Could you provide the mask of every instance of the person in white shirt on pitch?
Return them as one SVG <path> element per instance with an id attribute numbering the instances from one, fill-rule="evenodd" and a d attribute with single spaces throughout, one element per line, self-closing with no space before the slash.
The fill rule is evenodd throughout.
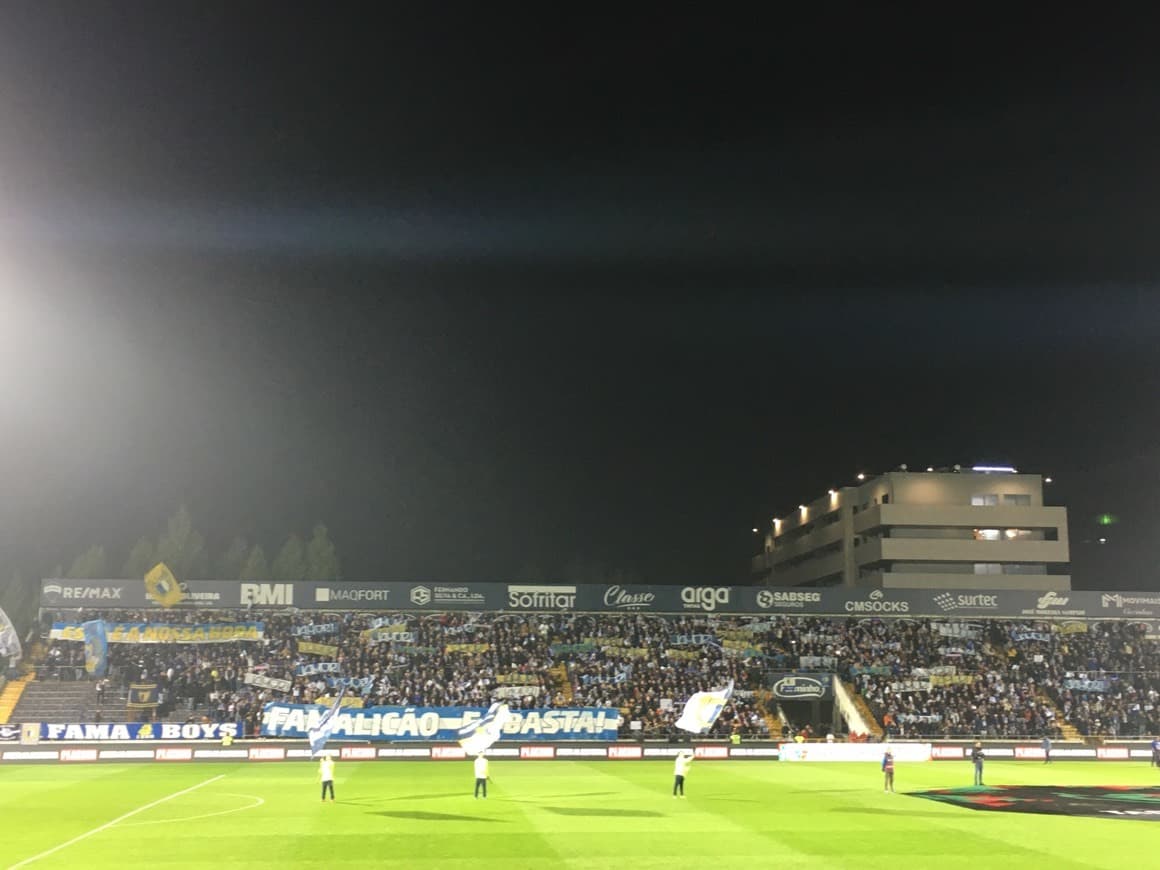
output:
<path id="1" fill-rule="evenodd" d="M 684 780 L 694 760 L 694 755 L 692 751 L 686 750 L 678 753 L 675 760 L 674 769 L 675 778 L 673 788 L 673 797 L 677 799 L 679 791 L 679 797 L 684 797 Z"/>
<path id="2" fill-rule="evenodd" d="M 487 799 L 487 784 L 489 777 L 489 762 L 481 752 L 476 757 L 474 761 L 475 787 L 474 797 L 479 798 L 481 789 L 483 799 Z"/>
<path id="3" fill-rule="evenodd" d="M 324 756 L 320 762 L 319 773 L 322 786 L 322 800 L 325 801 L 329 790 L 330 801 L 334 803 L 334 770 L 335 764 L 333 758 L 329 756 Z"/>

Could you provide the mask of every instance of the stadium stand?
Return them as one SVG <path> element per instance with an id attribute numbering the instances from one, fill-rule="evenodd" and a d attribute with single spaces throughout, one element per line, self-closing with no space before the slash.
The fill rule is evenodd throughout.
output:
<path id="1" fill-rule="evenodd" d="M 666 737 L 689 694 L 734 680 L 735 699 L 715 727 L 715 736 L 766 737 L 786 716 L 765 701 L 772 672 L 833 672 L 855 691 L 855 701 L 881 729 L 872 739 L 943 736 L 1012 737 L 1082 734 L 1146 735 L 1159 731 L 1160 644 L 1131 623 L 1069 623 L 792 617 L 526 614 L 394 613 L 266 614 L 262 639 L 209 644 L 110 644 L 110 685 L 99 705 L 91 681 L 84 679 L 82 644 L 50 637 L 52 622 L 78 623 L 78 612 L 45 612 L 41 631 L 50 642 L 33 684 L 20 700 L 12 721 L 49 721 L 56 716 L 112 721 L 142 712 L 124 710 L 124 692 L 134 682 L 156 682 L 159 706 L 145 715 L 167 721 L 238 721 L 255 734 L 264 703 L 277 699 L 309 703 L 330 693 L 323 676 L 295 675 L 296 665 L 329 657 L 341 664 L 344 676 L 366 680 L 365 705 L 483 706 L 500 697 L 513 706 L 611 706 L 623 711 L 623 737 Z M 115 622 L 246 622 L 255 618 L 245 611 L 148 611 L 84 612 Z M 246 684 L 247 673 L 290 682 L 288 691 Z M 330 623 L 331 633 L 300 635 L 305 626 Z M 301 641 L 323 644 L 319 655 L 302 652 Z M 800 730 L 790 722 L 782 732 Z"/>

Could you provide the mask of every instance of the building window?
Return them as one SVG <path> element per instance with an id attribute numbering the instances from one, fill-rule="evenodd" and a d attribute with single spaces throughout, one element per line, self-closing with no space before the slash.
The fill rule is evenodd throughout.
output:
<path id="1" fill-rule="evenodd" d="M 997 494 L 982 494 L 972 496 L 971 501 L 971 506 L 997 506 L 999 502 Z"/>
<path id="2" fill-rule="evenodd" d="M 1003 499 L 1003 503 L 1006 505 L 1030 506 L 1031 503 L 1030 494 L 1004 494 Z"/>
<path id="3" fill-rule="evenodd" d="M 1009 563 L 1004 566 L 1004 573 L 1009 574 L 1019 574 L 1028 575 L 1026 574 L 1041 575 L 1047 573 L 1045 565 L 1041 563 L 1037 564 L 1030 564 Z"/>
<path id="4" fill-rule="evenodd" d="M 1033 536 L 1033 532 L 1031 530 L 1023 529 L 1006 529 L 1004 533 L 1005 540 L 1016 541 L 1020 541 L 1031 540 Z"/>
<path id="5" fill-rule="evenodd" d="M 974 573 L 977 575 L 995 575 L 1003 573 L 1001 563 L 974 563 Z"/>
<path id="6" fill-rule="evenodd" d="M 1000 541 L 1000 531 L 997 529 L 975 529 L 974 534 L 975 540 L 984 541 Z"/>

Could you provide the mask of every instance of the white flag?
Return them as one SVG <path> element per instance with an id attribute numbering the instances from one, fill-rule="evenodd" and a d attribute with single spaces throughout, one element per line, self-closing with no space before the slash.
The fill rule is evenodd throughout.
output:
<path id="1" fill-rule="evenodd" d="M 312 757 L 317 756 L 322 750 L 334 731 L 337 724 L 337 719 L 346 689 L 345 685 L 340 691 L 333 704 L 321 717 L 316 727 L 309 730 L 308 735 Z"/>
<path id="2" fill-rule="evenodd" d="M 675 724 L 678 728 L 697 734 L 703 734 L 708 732 L 733 694 L 733 680 L 725 688 L 696 693 L 688 699 L 681 716 Z"/>
<path id="3" fill-rule="evenodd" d="M 460 744 L 468 755 L 476 755 L 485 751 L 493 745 L 500 737 L 502 729 L 511 716 L 510 710 L 507 704 L 499 703 L 493 703 L 483 717 L 479 720 L 468 724 L 459 729 L 458 735 Z"/>

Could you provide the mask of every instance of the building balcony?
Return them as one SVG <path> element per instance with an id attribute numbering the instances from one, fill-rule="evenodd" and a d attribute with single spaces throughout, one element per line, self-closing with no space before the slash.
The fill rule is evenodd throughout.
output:
<path id="1" fill-rule="evenodd" d="M 874 538 L 853 549 L 856 564 L 867 564 L 882 561 L 983 563 L 1066 563 L 1070 560 L 1067 541 L 1041 541 L 1037 540 L 993 541 L 917 538 Z"/>
<path id="2" fill-rule="evenodd" d="M 809 533 L 795 539 L 786 541 L 784 535 L 775 538 L 773 557 L 778 562 L 811 552 L 842 540 L 843 534 L 843 526 L 841 522 L 835 522 L 815 529 Z"/>
<path id="3" fill-rule="evenodd" d="M 854 516 L 854 534 L 865 534 L 875 529 L 892 527 L 941 528 L 999 528 L 1054 529 L 1062 542 L 1067 540 L 1067 522 L 1066 509 L 1062 507 L 1048 507 L 1005 505 L 995 506 L 964 506 L 960 505 L 942 506 L 887 504 L 874 506 Z"/>
<path id="4" fill-rule="evenodd" d="M 1065 591 L 1071 589 L 1071 578 L 1069 574 L 1049 574 L 1027 575 L 1021 574 L 983 575 L 931 572 L 927 573 L 875 572 L 859 580 L 857 585 L 879 587 L 885 589 L 923 589 L 978 590 L 1012 589 L 1036 591 Z"/>
<path id="5" fill-rule="evenodd" d="M 812 582 L 821 578 L 843 573 L 844 566 L 844 554 L 840 551 L 820 558 L 810 559 L 792 567 L 780 566 L 775 565 L 769 578 L 771 584 L 777 586 L 796 586 Z"/>

